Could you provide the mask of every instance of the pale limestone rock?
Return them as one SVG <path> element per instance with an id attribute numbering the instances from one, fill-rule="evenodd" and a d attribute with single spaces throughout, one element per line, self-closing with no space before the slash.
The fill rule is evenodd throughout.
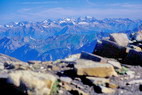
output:
<path id="1" fill-rule="evenodd" d="M 102 92 L 108 94 L 116 93 L 115 92 L 115 90 L 111 88 L 103 87 L 105 86 L 100 86 Z"/>
<path id="2" fill-rule="evenodd" d="M 115 42 L 120 46 L 124 46 L 124 47 L 128 45 L 129 41 L 129 40 L 126 34 L 124 33 L 114 33 L 110 34 L 110 40 Z"/>
<path id="3" fill-rule="evenodd" d="M 3 70 L 1 71 L 0 72 L 0 79 L 7 79 L 8 77 L 8 71 L 7 70 Z"/>
<path id="4" fill-rule="evenodd" d="M 52 66 L 52 70 L 55 71 L 60 71 L 60 68 L 57 66 Z"/>
<path id="5" fill-rule="evenodd" d="M 62 61 L 67 62 L 73 62 L 77 60 L 79 58 L 66 58 Z"/>
<path id="6" fill-rule="evenodd" d="M 52 61 L 44 61 L 40 63 L 44 64 L 49 65 L 53 63 Z"/>
<path id="7" fill-rule="evenodd" d="M 75 54 L 71 55 L 66 58 L 60 61 L 63 63 L 71 63 L 69 64 L 73 63 L 74 65 L 74 61 L 78 60 L 79 59 L 81 54 Z"/>
<path id="8" fill-rule="evenodd" d="M 92 84 L 99 85 L 105 85 L 105 84 L 110 82 L 110 80 L 105 78 L 92 77 L 85 77 L 88 79 L 94 83 Z"/>
<path id="9" fill-rule="evenodd" d="M 78 54 L 74 54 L 69 56 L 68 58 L 75 58 L 79 59 L 81 54 L 80 53 Z"/>
<path id="10" fill-rule="evenodd" d="M 76 61 L 77 65 L 76 63 L 75 67 L 77 71 L 77 74 L 80 75 L 92 76 L 101 77 L 106 77 L 117 76 L 117 74 L 114 69 L 112 65 L 108 64 L 103 64 L 101 63 L 88 60 L 80 60 L 82 59 Z"/>
<path id="11" fill-rule="evenodd" d="M 142 49 L 140 47 L 133 45 L 130 46 L 130 47 L 135 50 L 139 52 L 142 51 Z"/>
<path id="12" fill-rule="evenodd" d="M 126 47 L 126 53 L 129 53 L 130 50 L 133 50 L 129 47 Z"/>
<path id="13" fill-rule="evenodd" d="M 138 79 L 140 80 L 133 80 L 127 83 L 130 85 L 133 84 L 142 84 L 142 79 Z"/>
<path id="14" fill-rule="evenodd" d="M 4 64 L 2 63 L 0 63 L 0 70 L 3 70 L 4 68 Z"/>
<path id="15" fill-rule="evenodd" d="M 52 87 L 56 80 L 56 77 L 50 74 L 46 73 L 47 74 L 42 73 L 38 73 L 31 71 L 14 71 L 10 73 L 9 72 L 8 81 L 8 82 L 14 85 L 20 89 L 21 91 L 25 92 L 25 91 L 30 95 L 49 95 L 51 91 Z M 23 88 L 20 88 L 21 87 Z"/>
<path id="16" fill-rule="evenodd" d="M 78 88 L 70 86 L 69 84 L 64 84 L 63 86 L 66 90 L 70 91 L 73 90 L 78 91 L 79 95 L 89 95 L 89 94 Z"/>
<path id="17" fill-rule="evenodd" d="M 130 78 L 134 78 L 135 76 L 135 72 L 133 71 L 127 71 L 126 74 L 129 75 Z"/>
<path id="18" fill-rule="evenodd" d="M 63 82 L 67 83 L 71 83 L 72 81 L 73 80 L 69 77 L 60 77 L 60 80 Z"/>
<path id="19" fill-rule="evenodd" d="M 108 64 L 112 64 L 111 65 L 115 67 L 113 68 L 116 68 L 121 69 L 122 67 L 121 68 L 121 63 L 120 63 L 116 61 L 108 61 Z"/>
<path id="20" fill-rule="evenodd" d="M 118 88 L 118 85 L 117 85 L 113 83 L 109 83 L 108 86 L 110 88 L 114 89 Z"/>
<path id="21" fill-rule="evenodd" d="M 32 60 L 27 62 L 30 64 L 41 64 L 43 62 L 39 61 Z"/>
<path id="22" fill-rule="evenodd" d="M 141 52 L 142 50 L 140 47 L 133 45 L 129 46 L 131 47 L 126 47 L 126 53 L 129 53 L 131 51 L 129 50 L 134 50 L 138 52 Z"/>

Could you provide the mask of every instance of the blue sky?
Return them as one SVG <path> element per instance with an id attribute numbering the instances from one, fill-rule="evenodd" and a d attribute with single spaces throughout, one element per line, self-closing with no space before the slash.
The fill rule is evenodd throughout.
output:
<path id="1" fill-rule="evenodd" d="M 99 19 L 108 18 L 125 18 L 138 19 L 142 19 L 142 0 L 0 0 L 0 24 L 4 24 L 13 21 L 39 21 L 51 18 L 53 19 L 58 18 L 67 17 L 94 16 L 94 17 Z"/>

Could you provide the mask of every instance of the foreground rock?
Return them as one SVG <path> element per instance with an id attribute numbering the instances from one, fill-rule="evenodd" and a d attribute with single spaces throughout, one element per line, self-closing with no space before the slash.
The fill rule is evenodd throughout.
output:
<path id="1" fill-rule="evenodd" d="M 128 84 L 130 85 L 135 84 L 142 84 L 142 80 L 140 79 L 138 80 L 134 80 L 127 83 Z"/>
<path id="2" fill-rule="evenodd" d="M 32 60 L 27 62 L 30 64 L 41 64 L 43 62 L 39 61 L 36 61 Z"/>
<path id="3" fill-rule="evenodd" d="M 86 78 L 93 82 L 94 85 L 105 85 L 105 84 L 110 82 L 110 80 L 105 78 L 92 77 L 88 77 Z"/>
<path id="4" fill-rule="evenodd" d="M 0 70 L 11 69 L 28 69 L 29 67 L 27 63 L 25 62 L 23 62 L 15 58 L 2 54 L 0 54 Z"/>
<path id="5" fill-rule="evenodd" d="M 106 77 L 117 76 L 117 74 L 114 69 L 112 65 L 103 63 L 94 62 L 94 61 L 83 60 L 79 60 L 75 62 L 78 64 L 75 65 L 76 71 L 77 69 L 77 74 L 80 75 L 91 76 L 102 77 Z"/>
<path id="6" fill-rule="evenodd" d="M 120 69 L 122 68 L 121 63 L 120 63 L 116 61 L 110 61 L 112 60 L 108 61 L 108 64 L 112 64 L 111 65 L 115 67 L 113 68 Z"/>
<path id="7" fill-rule="evenodd" d="M 142 50 L 141 52 L 142 45 L 141 41 L 132 40 L 133 39 L 129 37 L 131 40 L 130 42 L 127 36 L 122 33 L 115 33 L 99 42 L 94 50 L 94 54 L 85 52 L 78 54 L 72 55 L 64 59 L 60 59 L 56 61 L 47 61 L 43 62 L 34 60 L 27 63 L 21 61 L 11 57 L 1 54 L 0 55 L 0 94 L 5 95 L 34 95 L 99 95 L 142 95 L 142 66 Z M 3 91 L 7 94 L 2 94 Z M 127 40 L 124 43 L 123 40 Z M 13 92 L 18 92 L 17 94 Z M 12 89 L 12 93 L 11 92 Z"/>
<path id="8" fill-rule="evenodd" d="M 136 32 L 133 37 L 134 40 L 138 41 L 142 41 L 142 31 L 138 31 L 140 32 Z"/>
<path id="9" fill-rule="evenodd" d="M 141 65 L 142 67 L 142 52 L 134 51 L 136 50 L 130 50 L 128 54 L 124 60 L 124 63 L 134 65 Z"/>
<path id="10" fill-rule="evenodd" d="M 21 91 L 26 93 L 30 95 L 49 95 L 51 92 L 52 87 L 56 80 L 57 80 L 56 77 L 50 74 L 38 73 L 31 71 L 14 71 L 10 73 L 8 77 L 8 82 L 14 85 L 21 90 Z"/>
<path id="11" fill-rule="evenodd" d="M 126 48 L 118 45 L 118 44 L 112 41 L 106 40 L 102 40 L 102 41 L 97 43 L 96 48 L 95 48 L 93 53 L 104 57 L 113 58 L 122 58 L 126 56 Z"/>
<path id="12" fill-rule="evenodd" d="M 91 60 L 93 61 L 106 63 L 108 60 L 100 56 L 93 54 L 85 52 L 82 52 L 80 58 L 80 59 L 84 59 Z"/>
<path id="13" fill-rule="evenodd" d="M 114 94 L 115 92 L 115 90 L 113 89 L 102 86 L 98 86 L 101 88 L 101 92 L 108 94 Z"/>
<path id="14" fill-rule="evenodd" d="M 120 46 L 126 47 L 129 43 L 129 40 L 126 34 L 122 33 L 112 33 L 114 34 L 110 34 L 110 40 L 115 42 Z"/>

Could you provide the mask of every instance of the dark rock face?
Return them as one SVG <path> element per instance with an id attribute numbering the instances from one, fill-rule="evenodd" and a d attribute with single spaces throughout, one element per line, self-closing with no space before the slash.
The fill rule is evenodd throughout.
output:
<path id="1" fill-rule="evenodd" d="M 20 47 L 10 54 L 10 56 L 12 56 L 20 60 L 24 61 L 29 60 L 33 60 L 31 59 L 37 58 L 37 57 L 39 53 L 37 50 L 30 48 L 30 46 L 29 45 L 25 45 Z"/>
<path id="2" fill-rule="evenodd" d="M 93 54 L 85 52 L 82 52 L 80 58 L 83 59 L 92 60 L 98 62 L 107 62 L 107 59 L 104 58 L 100 56 Z"/>
<path id="3" fill-rule="evenodd" d="M 140 85 L 139 88 L 140 91 L 142 91 L 142 85 Z"/>
<path id="4" fill-rule="evenodd" d="M 8 84 L 6 79 L 2 78 L 0 78 L 0 94 L 3 95 L 28 95 L 18 90 L 17 89 L 14 85 Z"/>
<path id="5" fill-rule="evenodd" d="M 139 39 L 138 41 L 135 39 L 131 39 L 132 38 L 136 36 L 141 37 L 141 32 L 137 32 L 139 33 L 132 34 L 134 35 L 130 37 L 131 40 L 130 42 L 129 39 L 128 39 L 126 34 L 122 33 L 116 33 L 110 34 L 110 39 L 108 40 L 101 40 L 99 43 L 99 40 L 95 48 L 93 53 L 98 55 L 101 56 L 109 58 L 121 59 L 119 61 L 123 62 L 124 64 L 135 65 L 140 65 L 141 67 L 142 63 L 141 65 L 142 59 L 142 50 L 141 45 L 142 43 Z"/>
<path id="6" fill-rule="evenodd" d="M 142 52 L 134 51 L 136 50 L 130 50 L 128 54 L 124 60 L 124 63 L 134 65 L 141 65 L 142 67 Z"/>
<path id="7" fill-rule="evenodd" d="M 102 42 L 98 43 L 97 42 L 96 48 L 95 48 L 93 53 L 104 57 L 113 58 L 122 58 L 126 56 L 126 48 L 121 46 L 120 46 L 114 42 L 107 40 L 102 40 Z"/>

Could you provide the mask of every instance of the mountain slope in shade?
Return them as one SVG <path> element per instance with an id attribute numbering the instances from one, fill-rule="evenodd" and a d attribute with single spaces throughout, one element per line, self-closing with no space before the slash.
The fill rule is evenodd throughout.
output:
<path id="1" fill-rule="evenodd" d="M 55 60 L 64 58 L 70 54 L 79 53 L 82 51 L 92 52 L 92 48 L 88 48 L 94 44 L 95 47 L 96 40 L 101 38 L 103 37 L 107 37 L 110 33 L 119 32 L 123 32 L 129 34 L 137 31 L 142 30 L 142 20 L 132 20 L 125 18 L 121 18 L 109 19 L 107 18 L 102 20 L 98 20 L 93 17 L 86 17 L 82 18 L 68 18 L 53 20 L 47 20 L 39 22 L 29 22 L 25 21 L 16 23 L 14 22 L 0 26 L 0 53 L 4 53 L 5 54 L 10 55 L 24 61 L 31 60 Z"/>
<path id="2" fill-rule="evenodd" d="M 32 60 L 37 58 L 39 53 L 39 52 L 34 49 L 30 48 L 29 45 L 28 46 L 27 44 L 17 49 L 13 52 L 10 54 L 12 56 L 24 61 L 28 60 Z"/>

